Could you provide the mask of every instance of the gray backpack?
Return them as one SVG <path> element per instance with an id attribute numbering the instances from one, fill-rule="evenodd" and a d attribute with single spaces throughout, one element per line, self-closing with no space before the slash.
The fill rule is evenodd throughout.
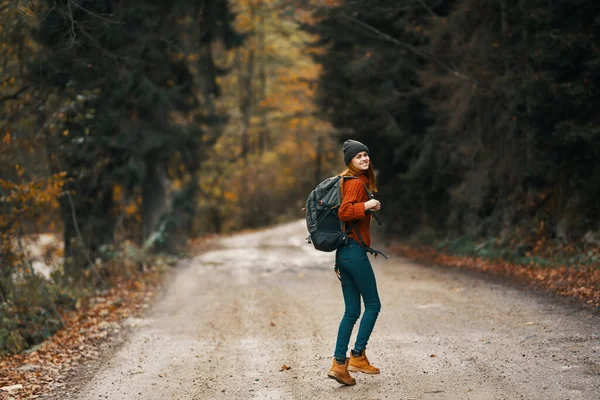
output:
<path id="1" fill-rule="evenodd" d="M 356 177 L 350 176 L 333 176 L 322 181 L 316 188 L 312 190 L 307 199 L 305 207 L 306 215 L 306 223 L 309 234 L 307 238 L 308 243 L 312 243 L 316 250 L 331 252 L 348 243 L 348 233 L 357 226 L 358 220 L 351 222 L 345 230 L 338 216 L 338 211 L 341 204 L 342 197 L 340 185 L 343 179 L 357 179 Z M 373 249 L 366 245 L 359 232 L 357 231 L 359 237 L 362 245 L 369 252 L 373 254 L 381 254 L 387 258 L 382 252 Z M 365 184 L 365 189 L 370 199 L 374 197 L 373 196 Z M 381 222 L 375 213 L 369 212 L 380 224 Z"/>

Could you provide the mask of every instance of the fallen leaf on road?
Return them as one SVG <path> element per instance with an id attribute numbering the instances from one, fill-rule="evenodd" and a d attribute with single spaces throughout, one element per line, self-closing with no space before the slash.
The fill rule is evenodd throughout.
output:
<path id="1" fill-rule="evenodd" d="M 84 300 L 77 311 L 63 313 L 65 327 L 47 340 L 25 353 L 0 357 L 0 400 L 11 400 L 32 399 L 50 392 L 64 383 L 69 375 L 87 360 L 100 358 L 99 345 L 105 342 L 109 336 L 115 334 L 119 329 L 122 320 L 137 313 L 138 305 L 145 303 L 154 295 L 154 289 L 162 280 L 163 275 L 151 269 L 146 274 L 116 283 L 114 287 L 104 291 L 102 297 L 96 297 L 88 303 Z M 132 281 L 137 282 L 138 290 L 132 290 Z M 114 308 L 115 299 L 119 299 L 120 307 Z M 6 388 L 11 388 L 10 393 Z"/>
<path id="2" fill-rule="evenodd" d="M 526 322 L 525 325 L 533 325 L 536 323 L 534 322 Z"/>
<path id="3" fill-rule="evenodd" d="M 279 371 L 288 370 L 292 368 L 284 364 L 281 368 L 281 370 Z"/>
<path id="4" fill-rule="evenodd" d="M 5 386 L 1 388 L 0 389 L 1 391 L 10 392 L 18 391 L 19 390 L 23 389 L 23 385 L 21 384 L 15 384 L 17 385 Z"/>
<path id="5" fill-rule="evenodd" d="M 159 377 L 163 378 L 167 376 L 167 374 L 166 373 L 162 373 L 158 375 L 160 376 Z"/>
<path id="6" fill-rule="evenodd" d="M 270 326 L 276 326 L 276 325 L 273 321 L 272 323 L 271 321 Z"/>
<path id="7" fill-rule="evenodd" d="M 430 357 L 433 358 L 437 357 L 436 354 L 431 354 Z"/>

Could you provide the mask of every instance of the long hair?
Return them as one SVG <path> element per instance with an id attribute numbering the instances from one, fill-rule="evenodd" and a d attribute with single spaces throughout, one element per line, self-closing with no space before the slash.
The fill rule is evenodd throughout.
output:
<path id="1" fill-rule="evenodd" d="M 343 172 L 338 175 L 341 176 L 358 176 L 362 174 L 366 174 L 369 180 L 369 189 L 372 193 L 376 193 L 377 191 L 376 177 L 372 163 L 369 163 L 369 167 L 367 171 L 362 171 L 358 169 L 353 165 L 351 161 L 350 161 L 346 168 Z M 341 186 L 343 192 L 343 180 Z"/>

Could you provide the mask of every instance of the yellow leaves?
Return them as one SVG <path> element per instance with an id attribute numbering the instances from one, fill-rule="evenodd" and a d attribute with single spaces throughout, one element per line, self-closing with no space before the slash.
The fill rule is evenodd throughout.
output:
<path id="1" fill-rule="evenodd" d="M 124 197 L 124 191 L 122 186 L 120 185 L 114 185 L 113 188 L 112 197 L 114 202 L 119 203 L 123 201 Z"/>
<path id="2" fill-rule="evenodd" d="M 321 47 L 310 47 L 306 49 L 305 48 L 304 53 L 310 55 L 315 55 L 319 56 L 327 54 L 326 53 L 326 49 Z"/>
<path id="3" fill-rule="evenodd" d="M 124 210 L 126 215 L 130 216 L 136 214 L 138 211 L 138 207 L 136 203 L 132 202 L 128 204 L 127 204 Z"/>
<path id="4" fill-rule="evenodd" d="M 59 208 L 58 200 L 62 193 L 66 180 L 66 173 L 57 173 L 48 178 L 22 183 L 18 183 L 2 179 L 0 179 L 0 188 L 4 189 L 4 195 L 0 197 L 0 201 L 8 204 L 11 208 L 12 214 L 4 216 L 2 222 L 4 226 L 14 226 L 18 225 L 21 217 L 32 216 L 38 214 L 44 210 L 55 210 Z M 24 169 L 21 165 L 16 165 L 17 174 L 21 177 L 24 173 Z"/>
<path id="5" fill-rule="evenodd" d="M 226 198 L 224 199 L 231 203 L 236 202 L 238 198 L 238 196 L 235 192 L 231 191 L 227 191 L 223 193 L 223 197 Z"/>
<path id="6" fill-rule="evenodd" d="M 240 65 L 228 75 L 219 77 L 218 82 L 223 94 L 216 101 L 217 108 L 228 113 L 229 118 L 220 135 L 202 162 L 199 180 L 203 196 L 199 202 L 211 224 L 213 212 L 219 216 L 219 229 L 224 231 L 242 227 L 243 222 L 256 217 L 251 215 L 257 209 L 266 214 L 278 215 L 281 209 L 293 206 L 289 200 L 305 198 L 306 176 L 313 176 L 315 169 L 317 138 L 333 131 L 332 127 L 315 116 L 317 109 L 315 102 L 316 82 L 322 72 L 322 67 L 314 61 L 313 55 L 325 54 L 326 49 L 306 44 L 314 43 L 319 37 L 299 30 L 299 20 L 315 20 L 310 10 L 296 7 L 293 18 L 281 17 L 279 12 L 285 5 L 267 0 L 233 0 L 231 4 L 236 17 L 234 29 L 249 36 L 235 52 L 219 48 L 215 62 L 220 66 Z M 325 157 L 331 145 L 327 139 L 320 153 L 323 174 L 328 173 L 334 160 Z M 247 114 L 242 102 L 248 96 L 252 97 L 252 106 Z M 242 160 L 242 143 L 248 144 Z M 339 4 L 341 0 L 327 2 L 331 6 Z M 252 61 L 252 68 L 247 67 Z"/>
<path id="7" fill-rule="evenodd" d="M 175 190 L 179 190 L 183 188 L 184 187 L 183 180 L 179 179 L 174 179 L 171 184 L 172 189 Z"/>
<path id="8" fill-rule="evenodd" d="M 11 134 L 9 130 L 7 130 L 5 134 L 3 139 L 3 143 L 7 145 L 10 145 L 11 141 Z"/>
<path id="9" fill-rule="evenodd" d="M 280 161 L 279 156 L 276 152 L 272 151 L 266 151 L 262 156 L 260 162 L 268 167 L 272 167 L 271 166 L 275 167 L 279 162 Z"/>
<path id="10" fill-rule="evenodd" d="M 68 136 L 69 134 L 69 130 L 64 130 L 62 133 L 63 136 Z"/>
<path id="11" fill-rule="evenodd" d="M 289 122 L 289 127 L 291 130 L 295 130 L 297 128 L 301 121 L 299 118 L 292 118 Z"/>
<path id="12" fill-rule="evenodd" d="M 16 183 L 2 179 L 0 179 L 0 187 L 8 191 L 10 196 L 11 192 L 26 195 L 27 193 L 36 194 L 42 194 L 36 191 L 53 192 L 51 193 L 57 196 L 66 182 L 65 179 L 65 172 L 61 173 L 55 174 L 48 178 L 37 181 L 22 183 Z M 18 164 L 14 167 L 18 170 L 23 170 L 23 167 Z"/>
<path id="13" fill-rule="evenodd" d="M 238 14 L 234 24 L 234 27 L 241 33 L 246 33 L 250 31 L 254 28 L 254 22 L 251 18 L 249 14 L 250 13 L 242 13 Z"/>
<path id="14" fill-rule="evenodd" d="M 263 50 L 265 54 L 276 54 L 277 52 L 277 48 L 273 45 L 266 45 Z"/>
<path id="15" fill-rule="evenodd" d="M 17 164 L 15 165 L 15 169 L 19 178 L 21 178 L 25 172 L 23 167 L 21 165 Z"/>

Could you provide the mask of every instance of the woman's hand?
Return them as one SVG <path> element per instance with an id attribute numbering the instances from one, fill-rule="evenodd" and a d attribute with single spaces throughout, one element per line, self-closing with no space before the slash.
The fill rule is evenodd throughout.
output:
<path id="1" fill-rule="evenodd" d="M 378 200 L 374 199 L 371 199 L 364 203 L 365 211 L 370 210 L 379 211 L 381 208 L 381 204 Z"/>

